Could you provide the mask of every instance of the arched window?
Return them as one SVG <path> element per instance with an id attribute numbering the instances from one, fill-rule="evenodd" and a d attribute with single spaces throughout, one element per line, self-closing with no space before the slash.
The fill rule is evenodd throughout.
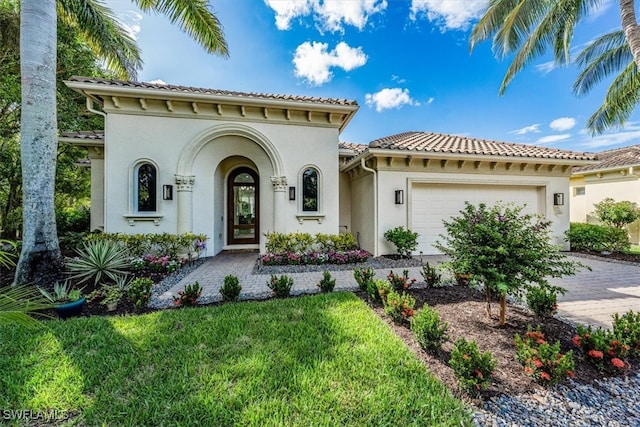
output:
<path id="1" fill-rule="evenodd" d="M 157 199 L 156 194 L 157 190 L 157 171 L 155 166 L 149 163 L 141 163 L 136 167 L 134 176 L 135 188 L 134 200 L 137 212 L 156 212 L 157 208 Z"/>
<path id="2" fill-rule="evenodd" d="M 317 170 L 313 168 L 306 168 L 302 174 L 302 212 L 319 212 L 319 174 Z"/>

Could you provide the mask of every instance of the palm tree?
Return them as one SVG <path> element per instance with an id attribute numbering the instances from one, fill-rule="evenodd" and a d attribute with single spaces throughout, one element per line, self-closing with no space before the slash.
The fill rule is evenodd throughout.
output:
<path id="1" fill-rule="evenodd" d="M 602 0 L 491 0 L 487 10 L 473 30 L 470 40 L 471 51 L 479 42 L 492 38 L 494 53 L 499 57 L 504 57 L 515 52 L 515 56 L 506 73 L 499 91 L 502 96 L 513 77 L 529 63 L 543 54 L 551 46 L 556 64 L 565 65 L 570 62 L 570 46 L 576 24 L 602 6 Z M 585 68 L 574 85 L 574 93 L 581 95 L 589 91 L 595 83 L 610 75 L 614 69 L 622 71 L 614 80 L 602 105 L 588 121 L 587 126 L 593 134 L 598 134 L 615 125 L 622 125 L 640 100 L 638 93 L 638 69 L 640 65 L 640 28 L 636 20 L 633 0 L 620 0 L 620 8 L 623 31 L 603 36 L 588 46 L 578 57 L 578 64 Z"/>
<path id="2" fill-rule="evenodd" d="M 21 0 L 20 49 L 22 96 L 21 125 L 21 155 L 23 186 L 23 241 L 21 254 L 16 270 L 14 284 L 21 284 L 33 281 L 37 283 L 49 280 L 59 271 L 62 259 L 57 238 L 54 209 L 54 184 L 57 144 L 55 73 L 56 67 L 56 24 L 57 12 L 65 20 L 75 23 L 98 55 L 106 60 L 106 65 L 123 77 L 134 77 L 141 64 L 139 52 L 134 42 L 116 21 L 111 11 L 99 0 Z M 142 11 L 162 13 L 179 26 L 205 48 L 207 52 L 227 57 L 228 51 L 219 20 L 209 8 L 206 0 L 132 0 Z"/>

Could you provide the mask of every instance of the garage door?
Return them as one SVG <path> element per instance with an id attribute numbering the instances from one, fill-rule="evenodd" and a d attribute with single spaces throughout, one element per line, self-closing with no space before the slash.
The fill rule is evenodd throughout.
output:
<path id="1" fill-rule="evenodd" d="M 411 225 L 412 230 L 419 233 L 418 240 L 418 250 L 426 254 L 435 254 L 439 252 L 432 246 L 439 238 L 439 234 L 445 234 L 443 220 L 450 221 L 451 217 L 459 216 L 459 212 L 465 207 L 465 201 L 474 204 L 485 203 L 490 206 L 499 201 L 506 202 L 513 202 L 519 205 L 527 204 L 523 213 L 540 213 L 538 198 L 538 187 L 532 186 L 475 185 L 457 184 L 419 184 L 415 183 L 412 190 Z"/>

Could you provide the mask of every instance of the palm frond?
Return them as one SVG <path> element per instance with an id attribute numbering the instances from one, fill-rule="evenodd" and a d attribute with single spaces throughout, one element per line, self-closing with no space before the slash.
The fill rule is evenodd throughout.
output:
<path id="1" fill-rule="evenodd" d="M 127 32 L 119 22 L 111 10 L 100 0 L 58 0 L 58 16 L 69 25 L 74 25 L 82 33 L 90 47 L 99 57 L 104 59 L 108 68 L 116 73 L 119 78 L 135 79 L 137 72 L 141 67 L 142 63 L 140 51 L 135 41 Z"/>
<path id="2" fill-rule="evenodd" d="M 15 252 L 16 248 L 15 242 L 3 239 L 0 239 L 0 266 L 7 268 L 15 266 L 15 262 L 14 260 L 17 256 Z"/>
<path id="3" fill-rule="evenodd" d="M 209 53 L 219 55 L 223 57 L 228 57 L 228 49 L 221 23 L 211 9 L 207 0 L 133 0 L 138 6 L 142 10 L 146 12 L 153 12 L 163 14 L 173 23 L 177 23 L 180 27 L 185 32 L 202 46 Z"/>
<path id="4" fill-rule="evenodd" d="M 470 51 L 472 51 L 477 44 L 490 38 L 497 32 L 502 25 L 505 19 L 505 16 L 519 4 L 521 0 L 491 0 L 487 6 L 487 10 L 472 30 L 470 38 Z"/>
<path id="5" fill-rule="evenodd" d="M 27 286 L 19 286 L 17 287 L 10 287 L 0 288 L 0 324 L 9 324 L 13 323 L 29 327 L 34 327 L 41 326 L 40 322 L 28 314 L 38 310 L 52 308 L 52 304 L 47 301 L 35 288 Z"/>

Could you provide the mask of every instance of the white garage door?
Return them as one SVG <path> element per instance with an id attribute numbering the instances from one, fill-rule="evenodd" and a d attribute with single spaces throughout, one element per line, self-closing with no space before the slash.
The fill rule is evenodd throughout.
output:
<path id="1" fill-rule="evenodd" d="M 415 183 L 412 190 L 411 225 L 412 230 L 419 233 L 417 251 L 421 251 L 425 254 L 435 254 L 439 253 L 433 246 L 441 234 L 445 234 L 443 220 L 450 221 L 451 217 L 459 216 L 459 212 L 465 207 L 465 201 L 474 204 L 485 203 L 490 206 L 499 201 L 507 203 L 513 202 L 519 205 L 527 204 L 523 213 L 542 213 L 539 209 L 538 186 L 480 185 L 454 184 L 421 184 Z"/>

